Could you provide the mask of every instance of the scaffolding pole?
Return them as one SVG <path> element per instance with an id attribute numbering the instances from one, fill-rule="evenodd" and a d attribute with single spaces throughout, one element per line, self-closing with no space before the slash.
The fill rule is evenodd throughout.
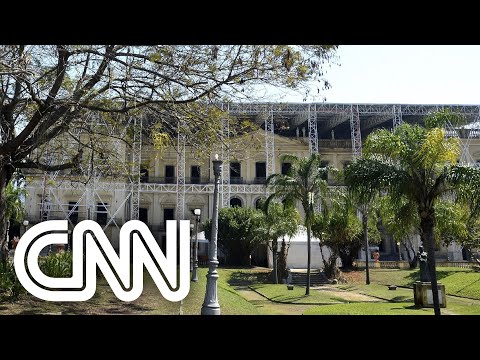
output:
<path id="1" fill-rule="evenodd" d="M 142 140 L 143 120 L 141 115 L 134 118 L 134 131 L 132 149 L 132 163 L 131 186 L 131 205 L 130 212 L 131 210 L 130 219 L 133 220 L 138 220 L 139 216 L 140 196 L 139 187 L 140 189 L 140 170 L 141 162 Z"/>
<path id="2" fill-rule="evenodd" d="M 177 212 L 177 220 L 181 220 L 185 219 L 185 161 L 186 163 L 185 154 L 186 142 L 184 129 L 185 123 L 180 119 L 178 123 L 177 136 L 177 186 L 176 184 L 177 192 L 177 204 L 176 208 Z"/>
<path id="3" fill-rule="evenodd" d="M 229 139 L 230 135 L 229 126 L 229 119 L 230 118 L 226 117 L 221 119 L 222 125 L 222 134 L 221 155 L 221 159 L 223 162 L 223 169 L 221 175 L 221 208 L 228 208 L 230 205 L 230 148 Z M 227 106 L 227 113 L 228 111 L 228 104 Z"/>
<path id="4" fill-rule="evenodd" d="M 265 117 L 265 143 L 266 165 L 266 176 L 267 178 L 271 175 L 275 173 L 275 148 L 274 139 L 275 141 L 274 132 L 274 114 L 271 108 L 268 113 Z"/>
<path id="5" fill-rule="evenodd" d="M 350 127 L 351 129 L 352 153 L 354 159 L 358 157 L 361 156 L 362 152 L 361 133 L 359 110 L 358 105 L 351 105 Z"/>
<path id="6" fill-rule="evenodd" d="M 317 118 L 316 104 L 310 104 L 308 108 L 308 120 L 309 142 L 309 154 L 318 153 L 318 150 L 319 152 L 318 143 Z"/>
<path id="7" fill-rule="evenodd" d="M 402 118 L 402 114 L 401 105 L 393 105 L 393 129 L 395 130 L 398 126 L 402 125 L 403 122 Z"/>

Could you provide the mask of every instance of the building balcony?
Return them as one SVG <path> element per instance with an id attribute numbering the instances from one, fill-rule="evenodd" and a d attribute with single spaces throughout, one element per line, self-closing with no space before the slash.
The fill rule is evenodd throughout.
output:
<path id="1" fill-rule="evenodd" d="M 27 214 L 26 219 L 30 220 L 29 221 L 29 226 L 34 225 L 46 220 L 65 220 L 67 216 L 63 215 L 64 216 L 57 215 L 52 215 L 48 214 L 47 219 L 43 219 L 39 217 L 29 217 Z M 75 217 L 73 215 L 70 219 L 74 225 L 75 225 L 80 222 L 87 219 L 85 216 L 79 216 Z M 120 218 L 114 218 L 114 221 L 110 222 L 109 226 L 115 226 L 115 222 L 120 228 L 124 223 L 124 221 Z M 106 224 L 110 219 L 105 220 L 107 221 L 100 221 L 99 224 L 101 226 L 105 226 Z M 92 220 L 97 221 L 95 215 Z"/>
<path id="2" fill-rule="evenodd" d="M 344 149 L 353 147 L 352 146 L 352 141 L 349 139 L 318 139 L 318 144 L 319 148 L 330 148 L 328 149 L 337 148 Z"/>
<path id="3" fill-rule="evenodd" d="M 176 184 L 177 182 L 177 177 L 142 177 L 140 181 L 142 183 L 168 184 Z M 207 177 L 185 177 L 185 184 L 206 184 L 213 183 L 213 179 L 212 181 Z"/>

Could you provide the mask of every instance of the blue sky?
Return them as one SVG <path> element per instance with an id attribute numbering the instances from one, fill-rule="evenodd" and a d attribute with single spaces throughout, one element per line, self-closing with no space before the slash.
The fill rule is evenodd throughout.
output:
<path id="1" fill-rule="evenodd" d="M 480 46 L 440 45 L 351 45 L 339 47 L 337 53 L 340 66 L 334 65 L 326 71 L 325 76 L 332 85 L 331 89 L 323 92 L 327 102 L 362 103 L 399 103 L 422 104 L 480 104 Z M 302 102 L 303 95 L 299 94 L 291 94 L 283 100 Z"/>

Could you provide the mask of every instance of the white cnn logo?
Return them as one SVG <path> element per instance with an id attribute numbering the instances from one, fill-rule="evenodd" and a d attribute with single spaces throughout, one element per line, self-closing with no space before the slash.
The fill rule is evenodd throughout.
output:
<path id="1" fill-rule="evenodd" d="M 175 219 L 166 221 L 166 257 L 148 228 L 143 222 L 136 220 L 129 221 L 120 229 L 119 256 L 115 251 L 99 224 L 90 220 L 85 220 L 76 225 L 73 232 L 73 259 L 72 278 L 54 278 L 46 276 L 39 268 L 38 257 L 41 250 L 51 244 L 68 244 L 68 220 L 53 220 L 40 223 L 34 226 L 25 233 L 17 245 L 14 258 L 15 270 L 19 280 L 25 289 L 36 297 L 49 301 L 86 301 L 94 295 L 96 290 L 96 265 L 100 269 L 116 296 L 122 301 L 133 301 L 141 295 L 143 288 L 143 266 L 147 270 L 163 296 L 169 301 L 176 302 L 185 298 L 190 290 L 189 269 L 190 256 L 189 249 L 190 240 L 189 235 L 189 220 L 180 220 L 179 263 L 179 273 L 177 277 L 177 236 Z M 114 269 L 120 281 L 111 269 Z"/>

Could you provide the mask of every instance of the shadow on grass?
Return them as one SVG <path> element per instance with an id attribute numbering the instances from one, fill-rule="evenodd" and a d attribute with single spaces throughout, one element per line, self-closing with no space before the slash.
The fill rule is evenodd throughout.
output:
<path id="1" fill-rule="evenodd" d="M 416 281 L 420 281 L 420 270 L 417 270 L 411 273 L 405 278 L 409 280 L 409 281 L 407 285 L 409 286 L 413 286 L 413 285 Z M 439 270 L 436 271 L 437 277 L 437 281 L 441 281 L 440 280 L 456 273 L 457 273 L 457 271 Z"/>
<path id="2" fill-rule="evenodd" d="M 271 272 L 247 272 L 240 270 L 239 271 L 235 271 L 231 273 L 230 277 L 227 282 L 231 286 L 262 284 L 271 283 Z"/>
<path id="3" fill-rule="evenodd" d="M 397 296 L 389 300 L 391 302 L 404 302 L 408 301 L 413 300 L 413 297 L 411 296 Z"/>

